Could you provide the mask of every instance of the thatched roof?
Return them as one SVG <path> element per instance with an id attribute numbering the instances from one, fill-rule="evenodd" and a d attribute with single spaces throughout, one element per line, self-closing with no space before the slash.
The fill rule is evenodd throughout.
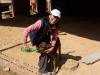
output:
<path id="1" fill-rule="evenodd" d="M 0 3 L 11 3 L 11 0 L 0 0 Z"/>

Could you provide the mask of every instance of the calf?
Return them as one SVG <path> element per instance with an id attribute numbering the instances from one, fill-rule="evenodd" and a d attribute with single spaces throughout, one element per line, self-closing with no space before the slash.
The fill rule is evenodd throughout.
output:
<path id="1" fill-rule="evenodd" d="M 51 64 L 53 62 L 53 66 L 54 66 L 53 72 L 56 73 L 56 68 L 57 56 L 57 50 L 59 50 L 59 56 L 60 60 L 62 60 L 61 53 L 61 45 L 59 37 L 58 37 L 54 48 L 52 52 L 49 53 L 50 56 L 50 66 Z M 44 42 L 42 42 L 37 48 L 37 49 L 39 53 L 43 53 L 46 52 L 47 49 L 51 47 L 51 44 L 48 44 Z M 51 59 L 52 57 L 53 59 L 53 61 Z"/>

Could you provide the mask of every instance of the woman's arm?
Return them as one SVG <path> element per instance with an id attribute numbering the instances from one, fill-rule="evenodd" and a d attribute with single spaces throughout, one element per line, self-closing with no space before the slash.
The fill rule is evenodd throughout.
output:
<path id="1" fill-rule="evenodd" d="M 50 51 L 54 51 L 53 50 L 57 40 L 58 34 L 58 29 L 54 29 L 52 32 L 52 39 L 51 44 L 51 48 L 47 49 Z"/>
<path id="2" fill-rule="evenodd" d="M 40 29 L 41 25 L 41 20 L 38 20 L 37 22 L 31 25 L 25 29 L 23 35 L 22 39 L 22 43 L 24 47 L 27 46 L 27 42 L 28 34 L 33 31 L 38 31 Z"/>

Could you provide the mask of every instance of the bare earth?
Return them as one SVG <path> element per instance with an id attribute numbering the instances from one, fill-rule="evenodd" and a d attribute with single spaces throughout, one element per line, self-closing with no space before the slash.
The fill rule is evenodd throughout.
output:
<path id="1" fill-rule="evenodd" d="M 100 18 L 98 17 L 76 17 L 64 16 L 61 21 L 60 24 L 61 29 L 59 31 L 62 33 L 59 33 L 59 36 L 61 41 L 62 49 L 61 47 L 62 55 L 63 60 L 61 61 L 58 59 L 57 63 L 59 68 L 58 69 L 57 75 L 100 75 L 100 61 L 98 61 L 90 65 L 86 65 L 86 64 L 81 62 L 80 59 L 85 57 L 91 54 L 100 50 Z M 41 16 L 36 17 L 36 16 L 34 17 L 17 17 L 13 19 L 8 19 L 0 20 L 0 49 L 1 53 L 6 55 L 8 56 L 7 60 L 11 61 L 16 64 L 24 67 L 23 71 L 25 71 L 25 69 L 28 69 L 33 71 L 34 75 L 37 75 L 38 73 L 38 61 L 39 53 L 34 52 L 28 53 L 19 51 L 22 46 L 22 37 L 24 29 L 28 26 L 36 21 Z M 66 69 L 68 65 L 66 65 L 66 64 L 70 58 L 71 59 L 78 62 L 79 63 L 78 67 L 74 70 Z M 16 73 L 2 71 L 2 68 L 0 68 L 0 75 L 15 75 Z M 23 66 L 22 62 L 24 63 L 24 62 L 28 64 L 24 65 Z M 32 47 L 30 41 L 28 44 Z M 10 67 L 11 70 L 11 68 L 9 64 L 8 63 L 7 67 Z M 66 35 L 62 34 L 64 33 L 68 34 Z M 34 68 L 29 68 L 30 66 Z M 29 42 L 29 37 L 28 40 Z M 18 59 L 19 61 L 16 60 Z M 27 74 L 22 74 L 25 75 Z M 17 61 L 14 61 L 15 60 Z"/>

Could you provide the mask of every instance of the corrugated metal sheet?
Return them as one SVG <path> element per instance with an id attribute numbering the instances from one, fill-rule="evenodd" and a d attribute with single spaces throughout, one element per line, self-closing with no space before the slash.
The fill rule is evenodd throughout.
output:
<path id="1" fill-rule="evenodd" d="M 91 64 L 99 60 L 100 60 L 100 50 L 94 53 L 89 55 L 90 56 L 85 57 L 80 60 L 81 61 L 87 64 Z"/>
<path id="2" fill-rule="evenodd" d="M 12 0 L 0 0 L 0 3 L 11 3 Z"/>

